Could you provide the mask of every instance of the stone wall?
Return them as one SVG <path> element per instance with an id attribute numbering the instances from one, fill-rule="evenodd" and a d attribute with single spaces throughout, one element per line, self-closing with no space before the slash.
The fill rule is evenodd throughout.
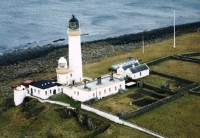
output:
<path id="1" fill-rule="evenodd" d="M 184 56 L 188 57 L 195 56 L 200 56 L 200 52 L 194 52 L 192 53 L 187 53 L 178 55 L 180 56 Z"/>
<path id="2" fill-rule="evenodd" d="M 168 57 L 165 57 L 151 61 L 147 63 L 145 63 L 149 66 L 151 66 L 168 60 L 172 57 L 170 56 L 166 56 Z"/>
<path id="3" fill-rule="evenodd" d="M 179 81 L 183 81 L 189 83 L 194 83 L 194 82 L 186 79 L 180 78 L 175 76 L 169 75 L 159 72 L 151 70 L 151 72 L 149 73 L 156 75 L 157 75 L 168 78 L 174 79 Z"/>
<path id="4" fill-rule="evenodd" d="M 141 114 L 146 112 L 150 110 L 160 106 L 167 103 L 175 100 L 184 95 L 183 93 L 178 93 L 176 94 L 171 96 L 160 100 L 151 104 L 144 106 L 138 109 L 128 113 L 126 113 L 119 117 L 122 119 L 126 119 L 125 120 Z"/>
<path id="5" fill-rule="evenodd" d="M 189 91 L 189 94 L 200 96 L 200 86 L 199 86 L 195 88 L 194 88 Z"/>
<path id="6" fill-rule="evenodd" d="M 190 58 L 182 56 L 171 56 L 171 59 L 184 61 L 189 62 L 191 62 L 195 63 L 200 64 L 200 59 Z"/>
<path id="7" fill-rule="evenodd" d="M 166 89 L 162 89 L 159 87 L 154 86 L 146 83 L 143 83 L 143 87 L 153 90 L 159 93 L 166 93 L 170 95 L 174 95 L 175 93 L 175 91 Z"/>

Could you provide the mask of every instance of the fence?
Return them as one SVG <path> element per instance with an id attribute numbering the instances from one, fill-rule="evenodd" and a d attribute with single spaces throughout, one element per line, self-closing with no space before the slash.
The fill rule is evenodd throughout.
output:
<path id="1" fill-rule="evenodd" d="M 151 135 L 156 136 L 154 137 L 164 138 L 164 137 L 153 132 L 151 132 L 151 131 L 136 125 L 129 122 L 125 121 L 121 119 L 118 118 L 120 117 L 115 116 L 105 112 L 98 110 L 89 106 L 82 104 L 81 103 L 81 108 L 85 110 L 89 111 L 101 116 L 114 122 L 120 124 L 133 128 L 134 128 L 141 131 Z"/>
<path id="2" fill-rule="evenodd" d="M 172 101 L 178 99 L 178 98 L 183 96 L 185 94 L 181 93 L 177 93 L 179 94 L 176 94 L 172 96 L 165 98 L 151 104 L 145 106 L 131 112 L 123 114 L 125 115 L 120 116 L 121 119 L 125 119 L 125 120 L 138 115 L 144 113 L 148 111 L 164 104 Z"/>

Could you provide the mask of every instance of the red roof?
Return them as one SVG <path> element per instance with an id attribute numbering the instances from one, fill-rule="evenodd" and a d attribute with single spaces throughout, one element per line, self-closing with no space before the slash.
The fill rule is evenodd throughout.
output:
<path id="1" fill-rule="evenodd" d="M 29 87 L 30 84 L 36 82 L 33 80 L 24 80 L 26 81 L 22 82 L 22 85 L 26 86 L 24 87 Z"/>
<path id="2" fill-rule="evenodd" d="M 12 89 L 16 89 L 19 85 L 20 86 L 19 84 L 14 84 L 13 86 L 12 84 Z"/>

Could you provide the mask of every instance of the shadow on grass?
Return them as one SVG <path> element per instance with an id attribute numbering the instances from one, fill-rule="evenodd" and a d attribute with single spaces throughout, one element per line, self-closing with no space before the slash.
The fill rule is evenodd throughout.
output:
<path id="1" fill-rule="evenodd" d="M 75 108 L 80 108 L 81 106 L 81 102 L 77 101 L 76 101 L 68 96 L 62 93 L 63 94 L 59 94 L 51 96 L 49 99 L 55 101 L 60 101 L 61 102 L 71 104 L 69 105 Z"/>

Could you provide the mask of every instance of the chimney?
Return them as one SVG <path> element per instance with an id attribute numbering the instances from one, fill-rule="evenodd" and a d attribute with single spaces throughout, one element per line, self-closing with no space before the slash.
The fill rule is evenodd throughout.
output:
<path id="1" fill-rule="evenodd" d="M 97 79 L 97 85 L 102 84 L 101 81 L 101 77 L 100 75 Z"/>
<path id="2" fill-rule="evenodd" d="M 86 79 L 82 80 L 84 81 L 84 89 L 87 89 L 86 82 L 88 81 Z"/>
<path id="3" fill-rule="evenodd" d="M 113 71 L 110 76 L 110 81 L 113 81 Z"/>

